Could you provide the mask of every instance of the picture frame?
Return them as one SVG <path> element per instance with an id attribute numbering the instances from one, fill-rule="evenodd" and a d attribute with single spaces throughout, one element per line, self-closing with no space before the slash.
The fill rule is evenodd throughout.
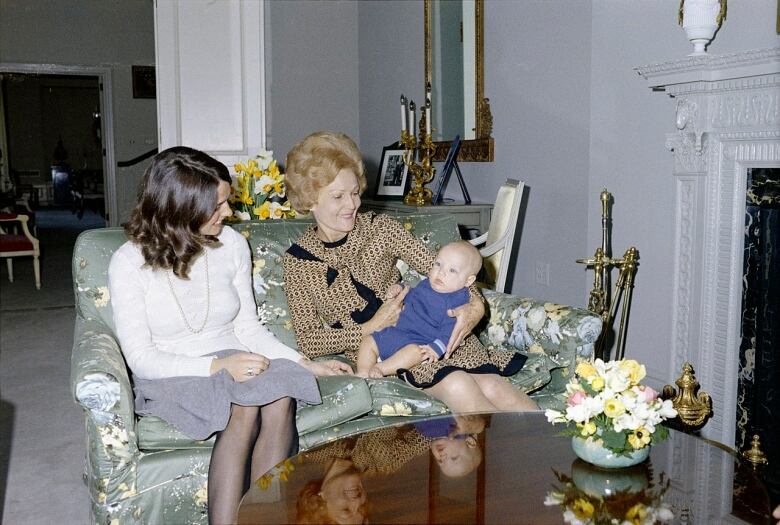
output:
<path id="1" fill-rule="evenodd" d="M 409 171 L 408 167 L 403 160 L 405 150 L 396 143 L 383 149 L 376 185 L 375 198 L 382 200 L 403 200 L 404 196 L 408 191 L 410 183 Z"/>
<path id="2" fill-rule="evenodd" d="M 132 68 L 132 80 L 133 98 L 140 99 L 156 99 L 156 79 L 155 66 L 136 66 L 135 64 Z"/>
<path id="3" fill-rule="evenodd" d="M 458 153 L 461 145 L 460 135 L 456 135 L 452 142 L 440 174 L 438 180 L 438 184 L 434 193 L 432 204 L 442 204 L 444 201 L 444 194 L 448 183 L 454 169 L 464 198 L 464 204 L 471 204 L 471 199 L 467 189 L 461 172 L 457 160 Z"/>

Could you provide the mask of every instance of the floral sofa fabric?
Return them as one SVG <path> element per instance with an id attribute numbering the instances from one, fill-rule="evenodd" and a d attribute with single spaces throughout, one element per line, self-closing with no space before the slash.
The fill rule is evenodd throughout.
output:
<path id="1" fill-rule="evenodd" d="M 109 293 L 107 286 L 107 270 L 111 255 L 126 239 L 119 227 L 85 231 L 76 242 L 72 264 L 77 317 L 72 359 L 71 382 L 74 398 L 85 409 L 87 440 L 85 479 L 90 493 L 94 520 L 99 523 L 206 523 L 206 484 L 212 440 L 193 441 L 159 418 L 135 416 L 131 378 L 114 335 Z M 484 344 L 525 352 L 529 359 L 521 372 L 507 380 L 532 395 L 543 408 L 551 407 L 573 373 L 578 356 L 589 357 L 602 326 L 598 315 L 562 305 L 485 291 L 491 314 L 478 335 Z M 446 405 L 396 379 L 366 380 L 351 375 L 318 379 L 323 401 L 322 405 L 300 406 L 295 417 L 303 450 L 332 440 L 397 422 L 399 417 L 416 418 L 447 412 Z M 307 219 L 239 223 L 232 226 L 248 239 L 253 255 L 253 285 L 260 319 L 285 343 L 296 346 L 284 290 L 281 260 L 285 251 L 312 221 Z M 398 217 L 405 227 L 434 250 L 459 236 L 453 217 L 421 214 Z M 421 276 L 399 261 L 402 280 L 414 285 Z"/>

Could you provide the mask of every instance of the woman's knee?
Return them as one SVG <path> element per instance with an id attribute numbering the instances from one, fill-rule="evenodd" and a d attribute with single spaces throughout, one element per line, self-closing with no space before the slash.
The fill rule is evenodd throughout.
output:
<path id="1" fill-rule="evenodd" d="M 283 397 L 260 408 L 261 416 L 263 420 L 274 419 L 289 419 L 294 417 L 296 403 L 294 399 L 290 397 Z"/>
<path id="2" fill-rule="evenodd" d="M 233 404 L 231 406 L 230 420 L 229 418 L 228 426 L 232 428 L 242 428 L 249 429 L 253 428 L 257 425 L 259 413 L 259 408 L 255 406 L 244 406 Z"/>

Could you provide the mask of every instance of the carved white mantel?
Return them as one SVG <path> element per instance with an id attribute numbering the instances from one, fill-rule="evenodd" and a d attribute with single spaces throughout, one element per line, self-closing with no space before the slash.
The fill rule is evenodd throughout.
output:
<path id="1" fill-rule="evenodd" d="M 679 371 L 684 361 L 691 361 L 702 386 L 713 398 L 714 415 L 701 432 L 704 436 L 733 447 L 735 439 L 741 311 L 746 182 L 746 169 L 753 167 L 780 167 L 780 47 L 723 55 L 707 55 L 640 67 L 636 69 L 654 91 L 663 91 L 676 101 L 673 125 L 677 131 L 667 134 L 666 145 L 674 155 L 673 179 L 676 187 L 676 215 L 675 219 L 672 348 L 672 370 Z M 708 500 L 695 503 L 699 515 L 722 516 L 729 513 L 731 498 L 731 485 L 717 480 L 729 480 L 731 466 L 704 461 L 696 465 L 673 465 L 672 470 L 696 470 L 692 478 L 712 484 Z"/>

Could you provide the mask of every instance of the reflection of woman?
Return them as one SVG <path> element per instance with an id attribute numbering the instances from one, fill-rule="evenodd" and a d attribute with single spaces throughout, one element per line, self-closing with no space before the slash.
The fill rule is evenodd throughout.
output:
<path id="1" fill-rule="evenodd" d="M 400 279 L 395 261 L 402 259 L 421 274 L 427 274 L 435 258 L 424 244 L 408 232 L 397 221 L 385 216 L 357 212 L 360 205 L 360 195 L 366 186 L 362 159 L 354 142 L 342 133 L 318 132 L 307 137 L 290 151 L 287 158 L 287 191 L 294 208 L 301 212 L 311 212 L 316 221 L 290 248 L 284 259 L 285 288 L 299 348 L 310 358 L 345 352 L 353 361 L 363 337 L 395 323 L 403 306 L 404 292 L 383 302 L 389 287 Z M 484 314 L 484 305 L 476 288 L 471 288 L 471 302 L 451 312 L 457 319 L 445 356 L 438 361 L 418 365 L 398 373 L 410 384 L 424 389 L 458 412 L 487 412 L 497 410 L 534 410 L 537 405 L 500 377 L 517 373 L 526 359 L 519 354 L 485 349 L 470 332 Z"/>
<path id="2" fill-rule="evenodd" d="M 208 477 L 209 517 L 210 523 L 234 523 L 247 472 L 255 479 L 291 453 L 298 442 L 294 420 L 295 398 L 317 403 L 320 397 L 313 373 L 322 375 L 349 370 L 335 362 L 313 363 L 278 341 L 258 322 L 251 284 L 249 247 L 243 237 L 230 228 L 222 228 L 222 220 L 231 214 L 227 201 L 231 181 L 226 167 L 203 152 L 178 146 L 157 154 L 143 177 L 138 202 L 126 227 L 129 240 L 114 253 L 109 268 L 109 285 L 116 332 L 134 380 L 137 413 L 160 416 L 193 439 L 204 439 L 217 432 Z"/>
<path id="3" fill-rule="evenodd" d="M 384 428 L 351 438 L 347 438 L 303 454 L 307 462 L 322 463 L 324 467 L 324 477 L 308 482 L 300 492 L 297 507 L 298 512 L 296 522 L 301 523 L 368 523 L 368 506 L 362 476 L 387 475 L 398 471 L 411 460 L 424 454 L 430 450 L 441 472 L 448 477 L 462 477 L 473 471 L 482 462 L 482 454 L 476 436 L 484 430 L 486 423 L 486 416 L 474 415 L 441 418 L 399 427 Z"/>

